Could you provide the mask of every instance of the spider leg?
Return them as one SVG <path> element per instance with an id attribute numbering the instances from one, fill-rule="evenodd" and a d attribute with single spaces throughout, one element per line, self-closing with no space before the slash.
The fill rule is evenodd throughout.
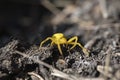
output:
<path id="1" fill-rule="evenodd" d="M 58 44 L 57 43 L 58 49 L 61 55 L 63 55 L 61 48 L 59 43 Z"/>
<path id="2" fill-rule="evenodd" d="M 90 52 L 89 50 L 84 47 L 79 43 L 76 44 L 81 47 L 83 52 L 86 56 L 89 56 Z"/>
<path id="3" fill-rule="evenodd" d="M 52 41 L 50 45 L 51 46 L 55 43 Z"/>
<path id="4" fill-rule="evenodd" d="M 40 47 L 42 47 L 42 46 L 46 41 L 51 40 L 53 39 L 50 37 L 49 37 L 47 38 L 40 43 Z"/>
<path id="5" fill-rule="evenodd" d="M 80 48 L 81 46 L 81 48 L 83 52 L 86 56 L 89 56 L 90 52 L 88 49 L 84 48 L 81 44 L 77 42 L 76 45 L 78 45 Z M 75 44 L 74 42 L 70 42 L 72 43 L 68 43 L 71 44 Z"/>
<path id="6" fill-rule="evenodd" d="M 77 44 L 78 38 L 76 35 L 75 37 L 73 37 L 67 41 L 67 44 L 71 44 L 72 42 L 73 46 L 69 49 L 73 49 Z M 74 41 L 74 42 L 73 43 L 73 41 Z"/>

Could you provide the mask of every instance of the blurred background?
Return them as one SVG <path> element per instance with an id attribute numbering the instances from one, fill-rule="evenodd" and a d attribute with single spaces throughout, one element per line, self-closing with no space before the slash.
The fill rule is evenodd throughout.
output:
<path id="1" fill-rule="evenodd" d="M 85 80 L 93 80 L 89 77 L 98 78 L 95 80 L 120 80 L 120 23 L 120 0 L 0 0 L 0 80 L 39 80 L 37 79 L 31 79 L 32 75 L 27 72 L 35 72 L 38 77 L 42 77 L 46 80 L 67 80 L 63 79 L 50 74 L 55 73 L 44 66 L 31 59 L 34 58 L 40 60 L 48 64 L 61 71 L 72 75 L 77 77 L 81 77 L 81 79 L 86 78 Z M 76 47 L 72 50 L 69 49 L 70 45 L 68 48 L 61 46 L 62 50 L 64 54 L 60 56 L 57 46 L 53 47 L 48 47 L 47 45 L 39 49 L 40 42 L 44 40 L 45 38 L 50 37 L 55 33 L 59 33 L 57 32 L 63 33 L 66 37 L 68 39 L 74 36 L 78 36 L 78 42 L 82 44 L 86 48 L 91 51 L 89 57 L 85 56 L 81 49 Z M 26 59 L 18 54 L 22 52 L 28 55 Z M 103 77 L 106 79 L 101 79 L 97 77 Z M 30 61 L 29 59 L 30 56 Z"/>
<path id="2" fill-rule="evenodd" d="M 0 0 L 0 47 L 4 46 L 7 43 L 12 39 L 17 39 L 21 41 L 21 44 L 28 45 L 32 45 L 34 44 L 39 45 L 40 42 L 47 37 L 50 36 L 55 33 L 58 32 L 64 33 L 68 38 L 76 35 L 82 39 L 79 40 L 83 41 L 84 44 L 87 40 L 93 38 L 89 35 L 90 31 L 90 30 L 95 29 L 101 25 L 102 24 L 108 24 L 119 23 L 120 17 L 120 1 L 118 0 Z M 86 34 L 86 38 L 85 36 Z"/>

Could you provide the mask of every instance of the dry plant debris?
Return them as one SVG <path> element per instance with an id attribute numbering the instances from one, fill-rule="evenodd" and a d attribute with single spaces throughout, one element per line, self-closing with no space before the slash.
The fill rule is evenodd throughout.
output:
<path id="1" fill-rule="evenodd" d="M 0 0 L 0 12 L 1 10 L 0 17 L 0 80 L 120 80 L 120 4 L 120 0 L 28 0 Z M 67 38 L 73 45 L 67 47 L 63 46 L 56 46 L 62 42 L 56 43 L 56 39 L 61 39 L 59 38 L 52 39 L 54 37 L 47 38 L 52 40 L 56 45 L 50 47 L 49 41 L 45 43 L 44 47 L 39 48 L 39 43 L 49 36 L 51 36 L 56 33 L 60 33 L 64 34 Z M 89 56 L 86 56 L 83 48 L 90 50 Z M 77 42 L 81 42 L 81 45 L 84 45 L 82 49 L 76 46 Z M 74 38 L 70 38 L 73 36 L 77 36 L 78 40 Z M 71 42 L 71 40 L 76 40 L 76 42 Z M 61 37 L 59 34 L 56 38 L 57 37 Z M 67 39 L 62 36 L 63 39 Z M 72 47 L 71 51 L 69 49 Z"/>

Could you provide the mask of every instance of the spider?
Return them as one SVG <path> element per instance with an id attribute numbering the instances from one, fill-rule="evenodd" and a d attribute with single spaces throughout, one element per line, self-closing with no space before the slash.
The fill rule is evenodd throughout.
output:
<path id="1" fill-rule="evenodd" d="M 62 56 L 63 54 L 63 53 L 61 49 L 61 46 L 59 45 L 63 44 L 68 45 L 69 44 L 73 46 L 69 49 L 71 50 L 72 49 L 77 45 L 81 48 L 85 55 L 89 56 L 89 50 L 85 48 L 79 43 L 76 41 L 78 41 L 78 37 L 76 36 L 73 37 L 68 40 L 66 38 L 64 35 L 65 34 L 59 33 L 55 33 L 55 35 L 54 33 L 52 37 L 49 37 L 47 38 L 41 42 L 40 47 L 42 47 L 42 46 L 46 41 L 51 40 L 52 41 L 50 45 L 50 46 L 57 45 L 59 51 Z"/>

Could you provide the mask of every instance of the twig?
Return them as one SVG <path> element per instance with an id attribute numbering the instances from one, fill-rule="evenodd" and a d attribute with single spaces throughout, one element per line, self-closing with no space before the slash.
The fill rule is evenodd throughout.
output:
<path id="1" fill-rule="evenodd" d="M 42 1 L 41 2 L 44 7 L 45 7 L 55 15 L 56 15 L 61 11 L 54 6 L 56 5 L 54 5 L 50 2 L 48 0 L 44 0 Z"/>
<path id="2" fill-rule="evenodd" d="M 111 77 L 113 75 L 109 73 L 107 75 L 105 72 L 106 67 L 109 71 L 112 71 L 112 69 L 113 68 L 109 67 L 98 65 L 97 68 L 98 71 L 102 74 L 107 77 Z"/>
<path id="3" fill-rule="evenodd" d="M 106 0 L 99 0 L 100 5 L 102 14 L 103 16 L 103 18 L 108 18 L 109 14 L 108 15 L 107 4 Z"/>
<path id="4" fill-rule="evenodd" d="M 101 38 L 101 36 L 98 36 L 88 41 L 84 46 L 85 48 L 90 49 L 91 49 L 93 45 L 94 45 L 97 40 Z"/>
<path id="5" fill-rule="evenodd" d="M 53 67 L 39 60 L 35 59 L 31 57 L 30 56 L 18 51 L 15 51 L 15 53 L 16 53 L 23 56 L 24 58 L 28 58 L 42 65 L 51 69 L 53 69 Z"/>
<path id="6" fill-rule="evenodd" d="M 112 72 L 112 68 L 109 66 L 110 62 L 110 57 L 112 49 L 112 47 L 110 45 L 109 48 L 106 52 L 107 56 L 105 62 L 105 66 L 101 66 L 99 65 L 97 66 L 97 70 L 105 76 L 105 79 L 107 79 L 107 77 L 111 78 L 112 76 L 112 74 L 108 72 Z"/>
<path id="7" fill-rule="evenodd" d="M 36 77 L 40 80 L 44 80 L 41 76 L 33 72 L 28 72 L 28 74 Z"/>
<path id="8" fill-rule="evenodd" d="M 51 22 L 53 25 L 57 25 L 62 22 L 65 21 L 66 17 L 71 14 L 74 13 L 77 7 L 74 5 L 68 5 L 67 7 L 60 12 L 53 18 Z"/>

